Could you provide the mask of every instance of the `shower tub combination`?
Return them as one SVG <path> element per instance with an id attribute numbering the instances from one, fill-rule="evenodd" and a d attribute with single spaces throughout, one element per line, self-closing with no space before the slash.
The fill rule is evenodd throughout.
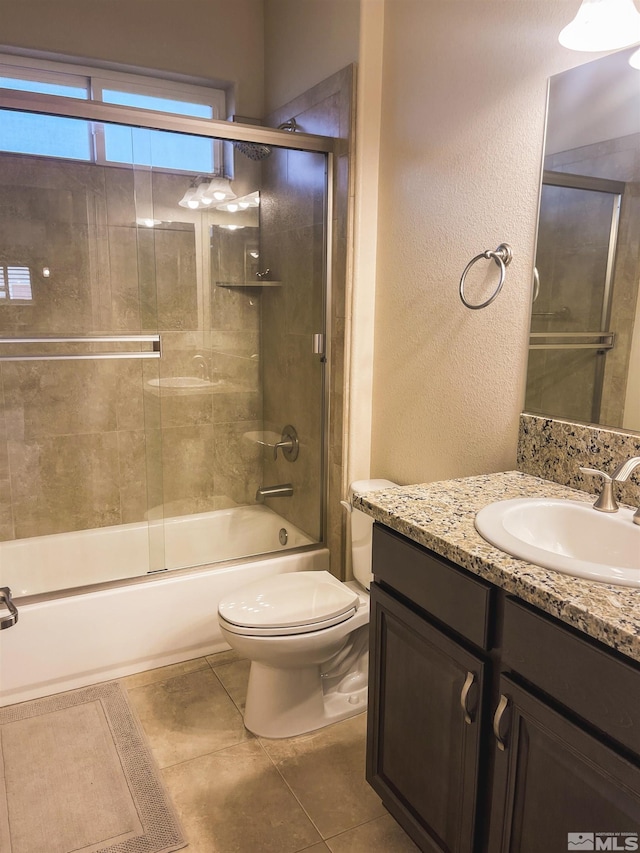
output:
<path id="1" fill-rule="evenodd" d="M 0 232 L 20 237 L 0 241 L 0 382 L 2 386 L 0 456 L 6 469 L 0 521 L 0 587 L 9 587 L 20 615 L 16 624 L 0 632 L 0 704 L 10 704 L 227 649 L 218 627 L 217 602 L 238 587 L 283 572 L 329 569 L 326 528 L 331 337 L 328 318 L 331 304 L 333 140 L 298 132 L 291 121 L 278 130 L 204 118 L 179 105 L 204 96 L 200 88 L 180 100 L 156 98 L 133 107 L 116 86 L 108 102 L 34 92 L 16 76 L 16 90 L 0 94 Z M 300 454 L 289 454 L 288 422 L 300 433 Z M 102 142 L 84 149 L 94 135 Z"/>
<path id="2" fill-rule="evenodd" d="M 249 506 L 164 520 L 164 541 L 166 564 L 191 562 L 198 567 L 157 572 L 149 568 L 148 524 L 130 524 L 0 543 L 0 586 L 11 587 L 20 614 L 15 627 L 1 633 L 0 705 L 14 703 L 209 654 L 228 648 L 220 633 L 216 616 L 219 599 L 239 587 L 270 575 L 293 571 L 328 570 L 329 552 L 270 509 L 262 506 Z M 91 583 L 91 575 L 101 583 L 97 588 L 54 593 L 62 577 L 75 586 Z M 245 559 L 228 562 L 232 554 L 247 553 Z M 279 543 L 282 529 L 287 531 L 286 549 Z"/>

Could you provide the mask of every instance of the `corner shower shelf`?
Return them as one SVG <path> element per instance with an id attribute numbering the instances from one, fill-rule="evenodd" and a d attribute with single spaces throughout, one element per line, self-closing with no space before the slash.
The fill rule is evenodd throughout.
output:
<path id="1" fill-rule="evenodd" d="M 264 280 L 258 281 L 232 282 L 225 282 L 217 281 L 215 286 L 227 288 L 252 288 L 275 287 L 281 286 L 282 282 L 280 281 Z"/>

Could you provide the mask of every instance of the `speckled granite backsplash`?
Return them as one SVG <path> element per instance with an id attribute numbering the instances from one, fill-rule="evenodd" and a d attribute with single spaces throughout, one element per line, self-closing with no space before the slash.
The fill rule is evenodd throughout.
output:
<path id="1" fill-rule="evenodd" d="M 517 468 L 522 472 L 574 488 L 596 494 L 601 490 L 601 479 L 581 474 L 579 470 L 580 466 L 591 467 L 611 474 L 618 464 L 634 456 L 640 456 L 640 436 L 604 428 L 524 414 L 520 418 L 517 458 Z M 640 471 L 636 470 L 628 482 L 616 484 L 616 492 L 621 502 L 634 506 L 640 504 Z"/>

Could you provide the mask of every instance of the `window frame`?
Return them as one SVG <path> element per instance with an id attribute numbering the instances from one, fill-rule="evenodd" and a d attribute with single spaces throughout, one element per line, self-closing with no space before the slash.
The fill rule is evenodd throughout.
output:
<path id="1" fill-rule="evenodd" d="M 103 101 L 102 94 L 105 89 L 116 89 L 130 94 L 163 98 L 211 107 L 211 119 L 224 120 L 226 113 L 226 95 L 223 89 L 175 80 L 154 75 L 136 74 L 106 69 L 33 58 L 0 52 L 0 75 L 39 82 L 73 86 L 77 88 L 86 87 L 87 98 L 72 98 L 80 103 L 122 106 L 109 101 Z M 90 159 L 84 162 L 124 168 L 130 165 L 137 169 L 194 175 L 202 174 L 202 170 L 193 170 L 107 160 L 105 142 L 101 122 L 86 119 L 90 140 Z M 223 168 L 223 143 L 218 139 L 211 137 L 212 153 L 212 175 L 221 173 Z M 180 113 L 136 106 L 126 108 L 186 118 L 193 118 Z M 53 99 L 66 96 L 47 94 L 41 96 Z M 18 92 L 25 90 L 13 89 Z"/>

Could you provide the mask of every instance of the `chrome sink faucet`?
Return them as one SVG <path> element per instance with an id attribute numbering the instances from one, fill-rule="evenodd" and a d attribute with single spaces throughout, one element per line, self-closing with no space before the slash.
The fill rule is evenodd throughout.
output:
<path id="1" fill-rule="evenodd" d="M 622 482 L 626 481 L 634 470 L 640 466 L 640 457 L 632 457 L 619 465 L 610 476 L 604 472 L 590 468 L 580 467 L 580 472 L 595 476 L 599 476 L 603 478 L 603 486 L 602 491 L 593 505 L 599 511 L 612 513 L 617 512 L 619 508 L 613 490 L 613 484 L 616 482 Z M 640 525 L 640 506 L 633 516 L 633 522 Z"/>

